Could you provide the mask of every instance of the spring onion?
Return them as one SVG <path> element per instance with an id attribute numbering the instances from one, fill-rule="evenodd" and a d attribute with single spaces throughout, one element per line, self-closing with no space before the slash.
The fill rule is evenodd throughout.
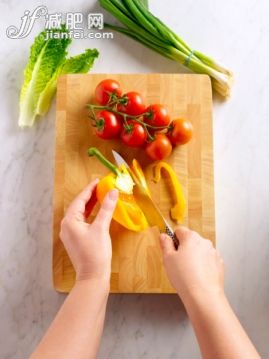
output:
<path id="1" fill-rule="evenodd" d="M 145 0 L 99 0 L 100 5 L 122 23 L 125 27 L 116 26 L 109 24 L 105 24 L 106 27 L 122 33 L 152 49 L 164 56 L 178 62 L 196 73 L 209 75 L 212 81 L 213 88 L 224 97 L 229 97 L 233 80 L 233 75 L 231 71 L 218 63 L 211 58 L 198 51 L 192 49 L 176 34 L 159 19 L 152 14 L 148 9 Z"/>

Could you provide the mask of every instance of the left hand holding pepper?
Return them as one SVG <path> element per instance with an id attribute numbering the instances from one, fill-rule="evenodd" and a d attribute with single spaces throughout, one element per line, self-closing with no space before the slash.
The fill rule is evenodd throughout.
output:
<path id="1" fill-rule="evenodd" d="M 60 237 L 69 255 L 76 272 L 76 280 L 93 279 L 104 280 L 107 285 L 109 284 L 111 268 L 111 261 L 112 255 L 111 240 L 109 232 L 109 227 L 118 198 L 118 190 L 113 190 L 108 192 L 94 221 L 91 225 L 87 223 L 85 217 L 85 209 L 87 204 L 96 188 L 98 181 L 97 179 L 88 185 L 73 201 L 70 205 L 61 224 L 61 228 Z"/>

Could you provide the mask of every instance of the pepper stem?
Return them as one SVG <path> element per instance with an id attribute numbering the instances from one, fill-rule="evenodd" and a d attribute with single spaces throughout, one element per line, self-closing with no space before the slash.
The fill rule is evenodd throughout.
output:
<path id="1" fill-rule="evenodd" d="M 121 174 L 120 170 L 112 163 L 102 155 L 100 151 L 95 147 L 90 147 L 87 152 L 90 157 L 93 156 L 97 157 L 100 162 L 109 169 L 117 176 L 120 176 Z"/>

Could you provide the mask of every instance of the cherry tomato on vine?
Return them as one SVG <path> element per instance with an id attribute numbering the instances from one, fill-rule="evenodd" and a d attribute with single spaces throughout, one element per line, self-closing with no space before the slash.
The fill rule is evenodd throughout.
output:
<path id="1" fill-rule="evenodd" d="M 121 134 L 121 138 L 122 142 L 131 147 L 138 147 L 142 146 L 145 142 L 147 137 L 146 132 L 143 126 L 137 122 L 129 121 L 124 125 Z"/>
<path id="2" fill-rule="evenodd" d="M 142 95 L 137 92 L 132 91 L 127 93 L 123 95 L 121 100 L 118 106 L 118 111 L 121 112 L 125 113 L 129 115 L 136 116 L 140 115 L 144 112 L 146 107 Z"/>
<path id="3" fill-rule="evenodd" d="M 148 106 L 145 112 L 147 113 L 144 116 L 144 121 L 151 126 L 160 127 L 168 126 L 170 122 L 170 117 L 168 111 L 166 107 L 160 104 L 155 104 Z"/>
<path id="4" fill-rule="evenodd" d="M 173 145 L 182 145 L 188 142 L 189 142 L 193 135 L 193 126 L 191 122 L 187 120 L 183 119 L 177 119 L 172 121 L 170 131 L 169 129 L 168 135 L 167 133 L 169 139 Z"/>
<path id="5" fill-rule="evenodd" d="M 115 80 L 111 79 L 105 79 L 98 84 L 95 90 L 95 98 L 97 102 L 101 105 L 106 105 L 113 96 L 116 98 L 120 97 L 122 95 L 122 91 L 121 91 L 119 82 Z"/>
<path id="6" fill-rule="evenodd" d="M 159 133 L 158 133 L 153 141 L 147 144 L 145 150 L 148 156 L 153 160 L 162 160 L 166 158 L 170 155 L 172 151 L 172 147 L 171 143 L 165 134 Z"/>
<path id="7" fill-rule="evenodd" d="M 96 135 L 101 138 L 104 139 L 110 139 L 115 138 L 119 136 L 122 128 L 122 122 L 120 118 L 120 117 L 113 113 L 106 110 L 101 110 L 103 111 L 98 112 L 96 116 Z"/>

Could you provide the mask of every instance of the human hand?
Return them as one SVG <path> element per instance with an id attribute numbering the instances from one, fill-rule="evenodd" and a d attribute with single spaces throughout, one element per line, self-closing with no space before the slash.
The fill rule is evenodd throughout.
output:
<path id="1" fill-rule="evenodd" d="M 99 180 L 95 180 L 88 185 L 72 202 L 66 212 L 65 216 L 62 221 L 61 226 L 60 237 L 76 271 L 76 280 L 93 279 L 104 280 L 106 284 L 109 282 L 111 270 L 111 259 L 112 255 L 111 240 L 109 232 L 109 228 L 118 197 L 118 190 L 111 190 L 106 196 L 96 217 L 92 224 L 87 224 L 85 216 L 85 207 L 92 195 Z"/>
<path id="2" fill-rule="evenodd" d="M 211 241 L 202 238 L 199 234 L 184 227 L 179 227 L 174 231 L 180 243 L 177 251 L 170 237 L 165 234 L 161 234 L 160 240 L 163 256 L 164 265 L 170 282 L 177 291 L 183 302 L 198 295 L 213 295 L 216 293 L 223 293 L 224 289 L 224 268 L 223 261 L 219 254 L 213 246 Z"/>

